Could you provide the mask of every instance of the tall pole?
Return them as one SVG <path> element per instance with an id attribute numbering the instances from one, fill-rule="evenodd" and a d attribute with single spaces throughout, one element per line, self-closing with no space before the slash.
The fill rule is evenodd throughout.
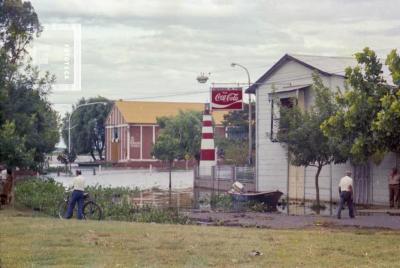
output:
<path id="1" fill-rule="evenodd" d="M 248 122 L 249 120 L 248 127 L 248 131 L 249 135 L 248 140 L 248 165 L 251 166 L 253 161 L 252 160 L 252 111 L 251 98 L 251 94 L 249 91 L 248 96 L 248 102 L 249 100 L 248 109 Z M 233 67 L 238 66 L 245 70 L 246 73 L 248 78 L 248 86 L 250 89 L 251 83 L 249 72 L 247 68 L 240 64 L 236 63 L 232 63 L 231 66 Z"/>
<path id="2" fill-rule="evenodd" d="M 73 113 L 80 108 L 86 106 L 96 105 L 98 104 L 107 105 L 107 103 L 105 102 L 91 102 L 93 103 L 88 103 L 76 106 L 75 110 L 74 110 L 69 114 L 68 125 L 68 153 L 70 156 L 71 152 L 71 118 Z"/>

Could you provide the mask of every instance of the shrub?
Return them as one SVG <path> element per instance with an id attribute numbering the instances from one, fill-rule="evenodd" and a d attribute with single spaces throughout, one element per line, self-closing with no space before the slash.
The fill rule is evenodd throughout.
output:
<path id="1" fill-rule="evenodd" d="M 15 187 L 15 200 L 17 206 L 22 206 L 46 213 L 47 214 L 53 216 L 57 215 L 58 211 L 58 204 L 62 199 L 64 191 L 65 190 L 62 184 L 57 182 L 51 178 L 45 178 L 27 177 L 22 181 L 17 183 Z"/>
<path id="2" fill-rule="evenodd" d="M 95 186 L 88 186 L 85 190 L 90 193 L 91 198 L 103 209 L 103 219 L 110 220 L 145 222 L 168 223 L 175 223 L 184 224 L 188 223 L 188 218 L 182 215 L 175 209 L 166 209 L 147 206 L 140 207 L 132 203 L 131 200 L 134 196 L 138 196 L 140 192 L 137 188 L 133 189 L 126 187 L 116 187 L 114 188 L 97 185 Z M 21 206 L 39 211 L 51 216 L 58 216 L 59 203 L 63 200 L 65 189 L 62 184 L 57 182 L 51 178 L 36 178 L 31 177 L 19 182 L 15 189 L 15 193 L 17 206 Z"/>

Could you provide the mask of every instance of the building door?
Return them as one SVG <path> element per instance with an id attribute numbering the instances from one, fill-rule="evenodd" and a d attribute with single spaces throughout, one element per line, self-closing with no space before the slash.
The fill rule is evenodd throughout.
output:
<path id="1" fill-rule="evenodd" d="M 119 160 L 120 152 L 120 141 L 116 142 L 112 142 L 111 145 L 111 161 L 113 162 L 117 162 Z"/>

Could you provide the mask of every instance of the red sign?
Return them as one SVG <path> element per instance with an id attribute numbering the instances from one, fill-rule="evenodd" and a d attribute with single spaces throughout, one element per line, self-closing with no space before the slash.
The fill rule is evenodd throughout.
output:
<path id="1" fill-rule="evenodd" d="M 242 110 L 243 108 L 243 97 L 242 88 L 212 88 L 211 93 L 211 109 L 214 110 Z"/>

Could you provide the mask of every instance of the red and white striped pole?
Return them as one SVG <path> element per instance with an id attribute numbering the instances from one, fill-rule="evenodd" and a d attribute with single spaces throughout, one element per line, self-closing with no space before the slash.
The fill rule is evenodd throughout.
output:
<path id="1" fill-rule="evenodd" d="M 215 151 L 214 142 L 214 137 L 212 123 L 212 118 L 210 110 L 210 106 L 211 105 L 207 104 L 205 106 L 205 110 L 203 115 L 202 130 L 201 148 L 200 159 L 200 167 L 211 167 L 216 165 Z M 211 173 L 211 168 L 210 171 Z"/>

